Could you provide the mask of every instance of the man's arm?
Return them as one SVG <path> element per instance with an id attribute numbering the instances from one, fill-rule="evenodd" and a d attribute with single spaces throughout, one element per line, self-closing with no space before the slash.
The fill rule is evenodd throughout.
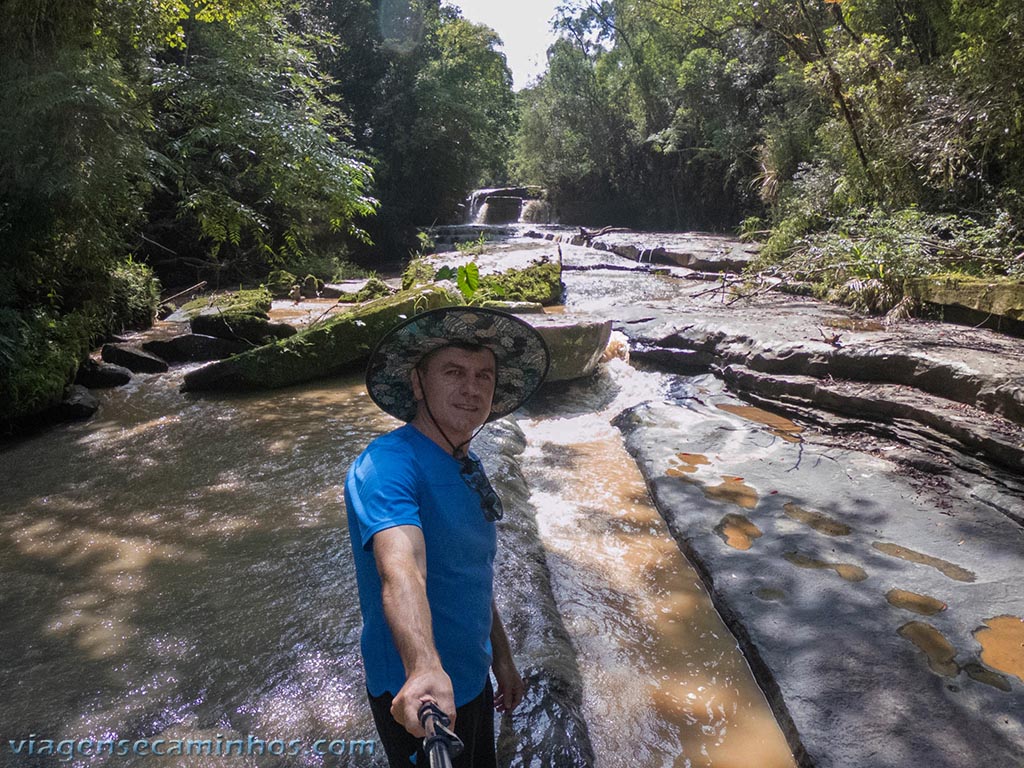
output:
<path id="1" fill-rule="evenodd" d="M 492 624 L 490 636 L 493 656 L 492 667 L 497 683 L 494 699 L 494 707 L 499 712 L 512 712 L 525 696 L 525 684 L 515 665 L 508 639 L 496 605 L 492 599 Z"/>
<path id="2" fill-rule="evenodd" d="M 416 717 L 423 701 L 434 701 L 454 724 L 456 711 L 451 680 L 444 671 L 433 639 L 431 616 L 426 594 L 426 561 L 424 540 L 421 529 L 412 525 L 401 525 L 376 533 L 373 538 L 373 551 L 382 586 L 383 610 L 406 672 L 406 682 L 395 696 L 391 709 L 392 717 L 414 736 L 423 737 L 424 731 Z"/>

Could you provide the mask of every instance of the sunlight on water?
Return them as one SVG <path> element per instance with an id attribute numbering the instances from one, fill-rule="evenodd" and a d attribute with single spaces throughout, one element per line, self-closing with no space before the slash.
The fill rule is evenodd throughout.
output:
<path id="1" fill-rule="evenodd" d="M 359 617 L 347 538 L 341 523 L 341 485 L 346 467 L 368 441 L 395 424 L 373 406 L 357 378 L 306 388 L 244 396 L 191 398 L 176 392 L 187 366 L 161 376 L 137 376 L 128 387 L 101 393 L 102 409 L 91 422 L 62 426 L 6 449 L 2 454 L 5 494 L 0 500 L 0 594 L 4 739 L 76 739 L 237 738 L 239 734 L 301 742 L 289 765 L 324 765 L 311 746 L 316 738 L 369 740 L 376 737 L 365 704 L 358 650 Z M 63 758 L 61 765 L 181 765 L 181 758 L 106 756 Z M 254 765 L 254 757 L 191 757 L 189 766 Z M 11 754 L 5 748 L 0 764 L 14 768 L 39 763 Z M 380 765 L 380 759 L 363 756 L 363 765 Z"/>

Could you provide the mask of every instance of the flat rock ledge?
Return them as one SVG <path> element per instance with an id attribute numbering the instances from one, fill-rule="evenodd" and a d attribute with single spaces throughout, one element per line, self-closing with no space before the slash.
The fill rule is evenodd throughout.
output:
<path id="1" fill-rule="evenodd" d="M 883 423 L 896 419 L 907 419 L 957 443 L 966 455 L 981 455 L 994 464 L 1018 474 L 1024 472 L 1024 366 L 1019 341 L 987 330 L 924 322 L 907 322 L 889 326 L 810 299 L 774 296 L 730 308 L 711 302 L 672 307 L 671 312 L 654 306 L 623 309 L 617 325 L 630 339 L 634 359 L 647 360 L 665 368 L 689 373 L 713 371 L 736 389 L 795 413 L 794 408 L 815 408 Z"/>
<path id="2" fill-rule="evenodd" d="M 1024 554 L 1024 530 L 1009 519 L 960 491 L 940 497 L 910 485 L 890 462 L 854 451 L 820 446 L 774 434 L 733 413 L 694 398 L 684 405 L 644 404 L 624 412 L 616 420 L 676 541 L 701 573 L 722 616 L 737 637 L 801 765 L 819 768 L 902 768 L 920 764 L 936 768 L 975 768 L 978 764 L 1019 765 L 1024 746 L 1024 664 L 986 656 L 981 638 L 1005 621 L 1013 632 L 1024 626 L 1024 595 L 1019 587 L 1019 565 Z M 955 518 L 943 509 L 953 505 Z"/>
<path id="3" fill-rule="evenodd" d="M 731 237 L 707 233 L 652 233 L 621 230 L 606 231 L 576 234 L 527 232 L 525 236 L 578 246 L 586 246 L 596 250 L 609 252 L 638 263 L 658 264 L 683 267 L 693 270 L 717 273 L 725 272 L 740 273 L 756 258 L 761 246 L 753 243 L 742 243 Z"/>

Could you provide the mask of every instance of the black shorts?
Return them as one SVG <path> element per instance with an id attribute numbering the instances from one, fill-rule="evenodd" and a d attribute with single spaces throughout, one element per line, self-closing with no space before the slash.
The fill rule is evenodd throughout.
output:
<path id="1" fill-rule="evenodd" d="M 464 743 L 465 748 L 458 758 L 453 759 L 453 768 L 496 768 L 493 716 L 493 690 L 489 678 L 482 693 L 474 699 L 456 710 L 455 732 Z M 391 768 L 428 768 L 427 758 L 422 748 L 423 740 L 413 736 L 393 718 L 390 712 L 393 696 L 389 691 L 379 696 L 368 696 L 375 724 Z"/>

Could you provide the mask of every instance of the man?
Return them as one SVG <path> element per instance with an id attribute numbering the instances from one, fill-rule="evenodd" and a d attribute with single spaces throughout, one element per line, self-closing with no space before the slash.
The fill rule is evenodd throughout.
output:
<path id="1" fill-rule="evenodd" d="M 391 766 L 426 766 L 421 744 L 424 733 L 416 715 L 424 702 L 434 702 L 452 721 L 453 728 L 466 747 L 454 763 L 455 767 L 489 768 L 495 764 L 492 706 L 499 712 L 512 712 L 522 699 L 526 688 L 515 666 L 505 632 L 493 600 L 493 562 L 496 550 L 495 521 L 502 516 L 501 505 L 469 444 L 485 423 L 514 411 L 541 385 L 550 361 L 546 345 L 537 331 L 514 316 L 491 310 L 455 307 L 424 312 L 399 324 L 375 347 L 367 371 L 367 389 L 376 405 L 407 424 L 373 441 L 350 468 L 345 485 L 345 498 L 364 625 L 361 642 L 371 710 Z M 498 688 L 492 692 L 489 671 L 493 672 Z"/>

